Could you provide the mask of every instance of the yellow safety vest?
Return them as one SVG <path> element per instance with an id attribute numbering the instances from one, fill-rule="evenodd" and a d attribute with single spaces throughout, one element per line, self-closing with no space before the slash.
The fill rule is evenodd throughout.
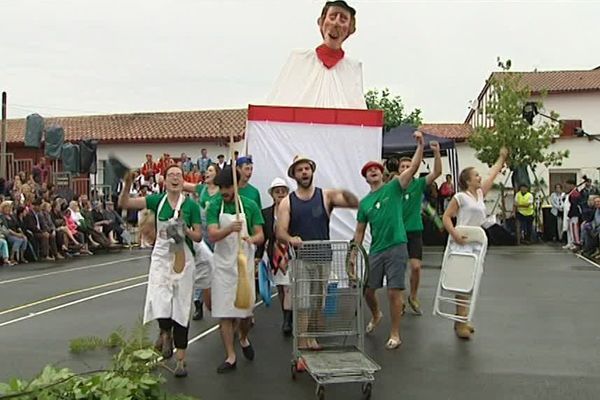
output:
<path id="1" fill-rule="evenodd" d="M 524 195 L 519 191 L 516 196 L 516 201 L 519 213 L 525 216 L 530 216 L 534 214 L 533 197 L 532 193 L 529 192 Z"/>

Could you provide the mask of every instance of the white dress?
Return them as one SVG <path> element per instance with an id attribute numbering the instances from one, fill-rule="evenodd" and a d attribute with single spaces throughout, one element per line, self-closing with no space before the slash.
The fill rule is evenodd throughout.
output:
<path id="1" fill-rule="evenodd" d="M 457 219 L 456 226 L 468 226 L 481 227 L 486 220 L 487 210 L 484 201 L 483 190 L 477 189 L 477 199 L 470 192 L 459 192 L 454 196 L 459 206 L 457 214 Z M 456 251 L 472 253 L 479 253 L 482 247 L 479 243 L 467 243 L 463 245 L 460 245 L 451 240 L 450 241 L 451 250 Z"/>
<path id="2" fill-rule="evenodd" d="M 362 63 L 344 56 L 335 66 L 330 69 L 326 68 L 318 57 L 316 51 L 312 50 L 296 50 L 292 52 L 281 72 L 267 100 L 268 105 L 328 108 L 367 109 L 363 88 Z"/>

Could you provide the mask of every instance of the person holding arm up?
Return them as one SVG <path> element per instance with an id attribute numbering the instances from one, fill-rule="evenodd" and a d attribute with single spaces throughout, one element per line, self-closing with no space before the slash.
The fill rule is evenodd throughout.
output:
<path id="1" fill-rule="evenodd" d="M 439 143 L 431 140 L 430 145 L 434 155 L 434 168 L 429 174 L 424 177 L 416 178 L 412 177 L 410 182 L 404 193 L 403 214 L 404 226 L 406 230 L 408 255 L 411 272 L 410 277 L 410 293 L 408 299 L 408 303 L 414 314 L 421 316 L 422 314 L 420 303 L 417 297 L 420 279 L 422 265 L 423 245 L 423 239 L 422 234 L 424 229 L 421 210 L 425 191 L 441 174 L 442 170 L 441 156 Z M 401 173 L 412 168 L 413 164 L 411 158 L 403 158 L 400 160 L 399 171 Z M 421 147 L 421 160 L 423 156 L 423 147 Z M 413 173 L 413 177 L 418 171 L 418 165 L 417 168 Z"/>
<path id="2" fill-rule="evenodd" d="M 404 196 L 422 160 L 423 150 L 423 141 L 422 134 L 418 131 L 414 133 L 417 141 L 417 149 L 412 159 L 409 167 L 386 183 L 383 179 L 384 166 L 376 161 L 370 161 L 363 166 L 361 173 L 369 185 L 371 190 L 369 194 L 360 201 L 357 219 L 358 221 L 354 238 L 355 243 L 362 244 L 368 223 L 370 226 L 372 239 L 369 254 L 369 263 L 370 267 L 366 283 L 365 298 L 371 312 L 372 317 L 366 328 L 367 333 L 371 333 L 381 321 L 383 316 L 376 297 L 376 290 L 383 287 L 383 279 L 386 277 L 391 321 L 390 335 L 385 347 L 390 350 L 398 348 L 401 344 L 400 329 L 400 322 L 403 305 L 403 291 L 405 287 L 405 273 L 408 256 L 407 247 L 407 237 L 404 224 L 403 209 Z M 355 265 L 356 253 L 352 253 L 351 258 L 351 265 Z"/>
<path id="3" fill-rule="evenodd" d="M 199 242 L 202 238 L 200 212 L 198 204 L 183 194 L 183 169 L 174 164 L 167 167 L 164 172 L 166 193 L 130 198 L 130 188 L 133 182 L 131 173 L 126 177 L 124 187 L 119 198 L 119 206 L 124 209 L 133 210 L 150 209 L 156 216 L 156 238 L 151 257 L 144 313 L 144 323 L 156 319 L 160 328 L 160 336 L 157 348 L 161 351 L 164 359 L 172 357 L 174 346 L 176 350 L 177 364 L 173 374 L 177 377 L 187 377 L 185 356 L 188 340 L 188 331 L 194 281 L 194 249 L 193 242 Z M 182 250 L 184 255 L 182 267 L 180 256 Z"/>
<path id="4" fill-rule="evenodd" d="M 467 244 L 466 237 L 461 236 L 453 225 L 452 218 L 456 218 L 456 226 L 471 226 L 480 227 L 485 221 L 487 214 L 484 198 L 491 189 L 495 179 L 504 166 L 508 156 L 508 151 L 504 146 L 500 151 L 498 159 L 491 169 L 489 177 L 483 181 L 478 171 L 473 167 L 468 167 L 462 170 L 458 180 L 460 191 L 451 200 L 443 216 L 443 223 L 451 238 L 448 245 L 451 246 L 463 246 Z M 475 330 L 468 323 L 456 322 L 454 326 L 455 333 L 458 337 L 466 340 L 470 339 Z M 469 315 L 466 307 L 457 305 L 457 314 L 463 316 Z M 465 296 L 457 295 L 457 299 L 462 300 L 469 299 Z"/>

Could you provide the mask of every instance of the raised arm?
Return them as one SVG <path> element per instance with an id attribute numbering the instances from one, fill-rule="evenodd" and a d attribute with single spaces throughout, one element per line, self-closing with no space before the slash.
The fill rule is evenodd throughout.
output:
<path id="1" fill-rule="evenodd" d="M 505 163 L 508 156 L 508 150 L 504 147 L 502 147 L 498 158 L 496 162 L 490 170 L 490 173 L 487 179 L 482 183 L 482 188 L 484 197 L 491 189 L 497 176 L 501 171 Z"/>
<path id="2" fill-rule="evenodd" d="M 426 177 L 426 183 L 428 187 L 433 182 L 441 175 L 442 171 L 442 162 L 441 157 L 440 146 L 437 141 L 430 141 L 430 148 L 432 149 L 434 156 L 434 166 L 433 170 Z"/>
<path id="3" fill-rule="evenodd" d="M 417 147 L 412 159 L 410 167 L 395 178 L 399 180 L 399 182 L 402 188 L 407 188 L 419 168 L 423 158 L 423 154 L 424 144 L 422 133 L 419 131 L 415 131 L 413 135 L 417 142 Z"/>
<path id="4" fill-rule="evenodd" d="M 184 182 L 183 185 L 183 191 L 190 193 L 195 193 L 197 185 L 189 182 Z"/>
<path id="5" fill-rule="evenodd" d="M 126 176 L 124 183 L 123 188 L 119 197 L 118 204 L 121 208 L 131 210 L 140 210 L 146 208 L 146 201 L 145 197 L 130 198 L 130 193 L 131 187 L 133 180 L 133 176 L 131 173 Z"/>
<path id="6" fill-rule="evenodd" d="M 337 207 L 342 208 L 351 208 L 355 209 L 358 207 L 359 201 L 358 197 L 349 191 L 342 189 L 327 189 L 323 191 L 328 203 L 328 208 L 331 212 L 332 209 Z"/>

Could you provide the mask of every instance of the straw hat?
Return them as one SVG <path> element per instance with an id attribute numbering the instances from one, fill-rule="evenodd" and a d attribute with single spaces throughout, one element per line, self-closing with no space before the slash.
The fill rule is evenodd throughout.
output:
<path id="1" fill-rule="evenodd" d="M 292 163 L 288 169 L 288 175 L 290 178 L 294 178 L 294 169 L 297 164 L 305 162 L 307 163 L 311 166 L 313 173 L 314 173 L 316 169 L 316 163 L 312 160 L 306 156 L 302 155 L 296 155 L 294 158 Z"/>

